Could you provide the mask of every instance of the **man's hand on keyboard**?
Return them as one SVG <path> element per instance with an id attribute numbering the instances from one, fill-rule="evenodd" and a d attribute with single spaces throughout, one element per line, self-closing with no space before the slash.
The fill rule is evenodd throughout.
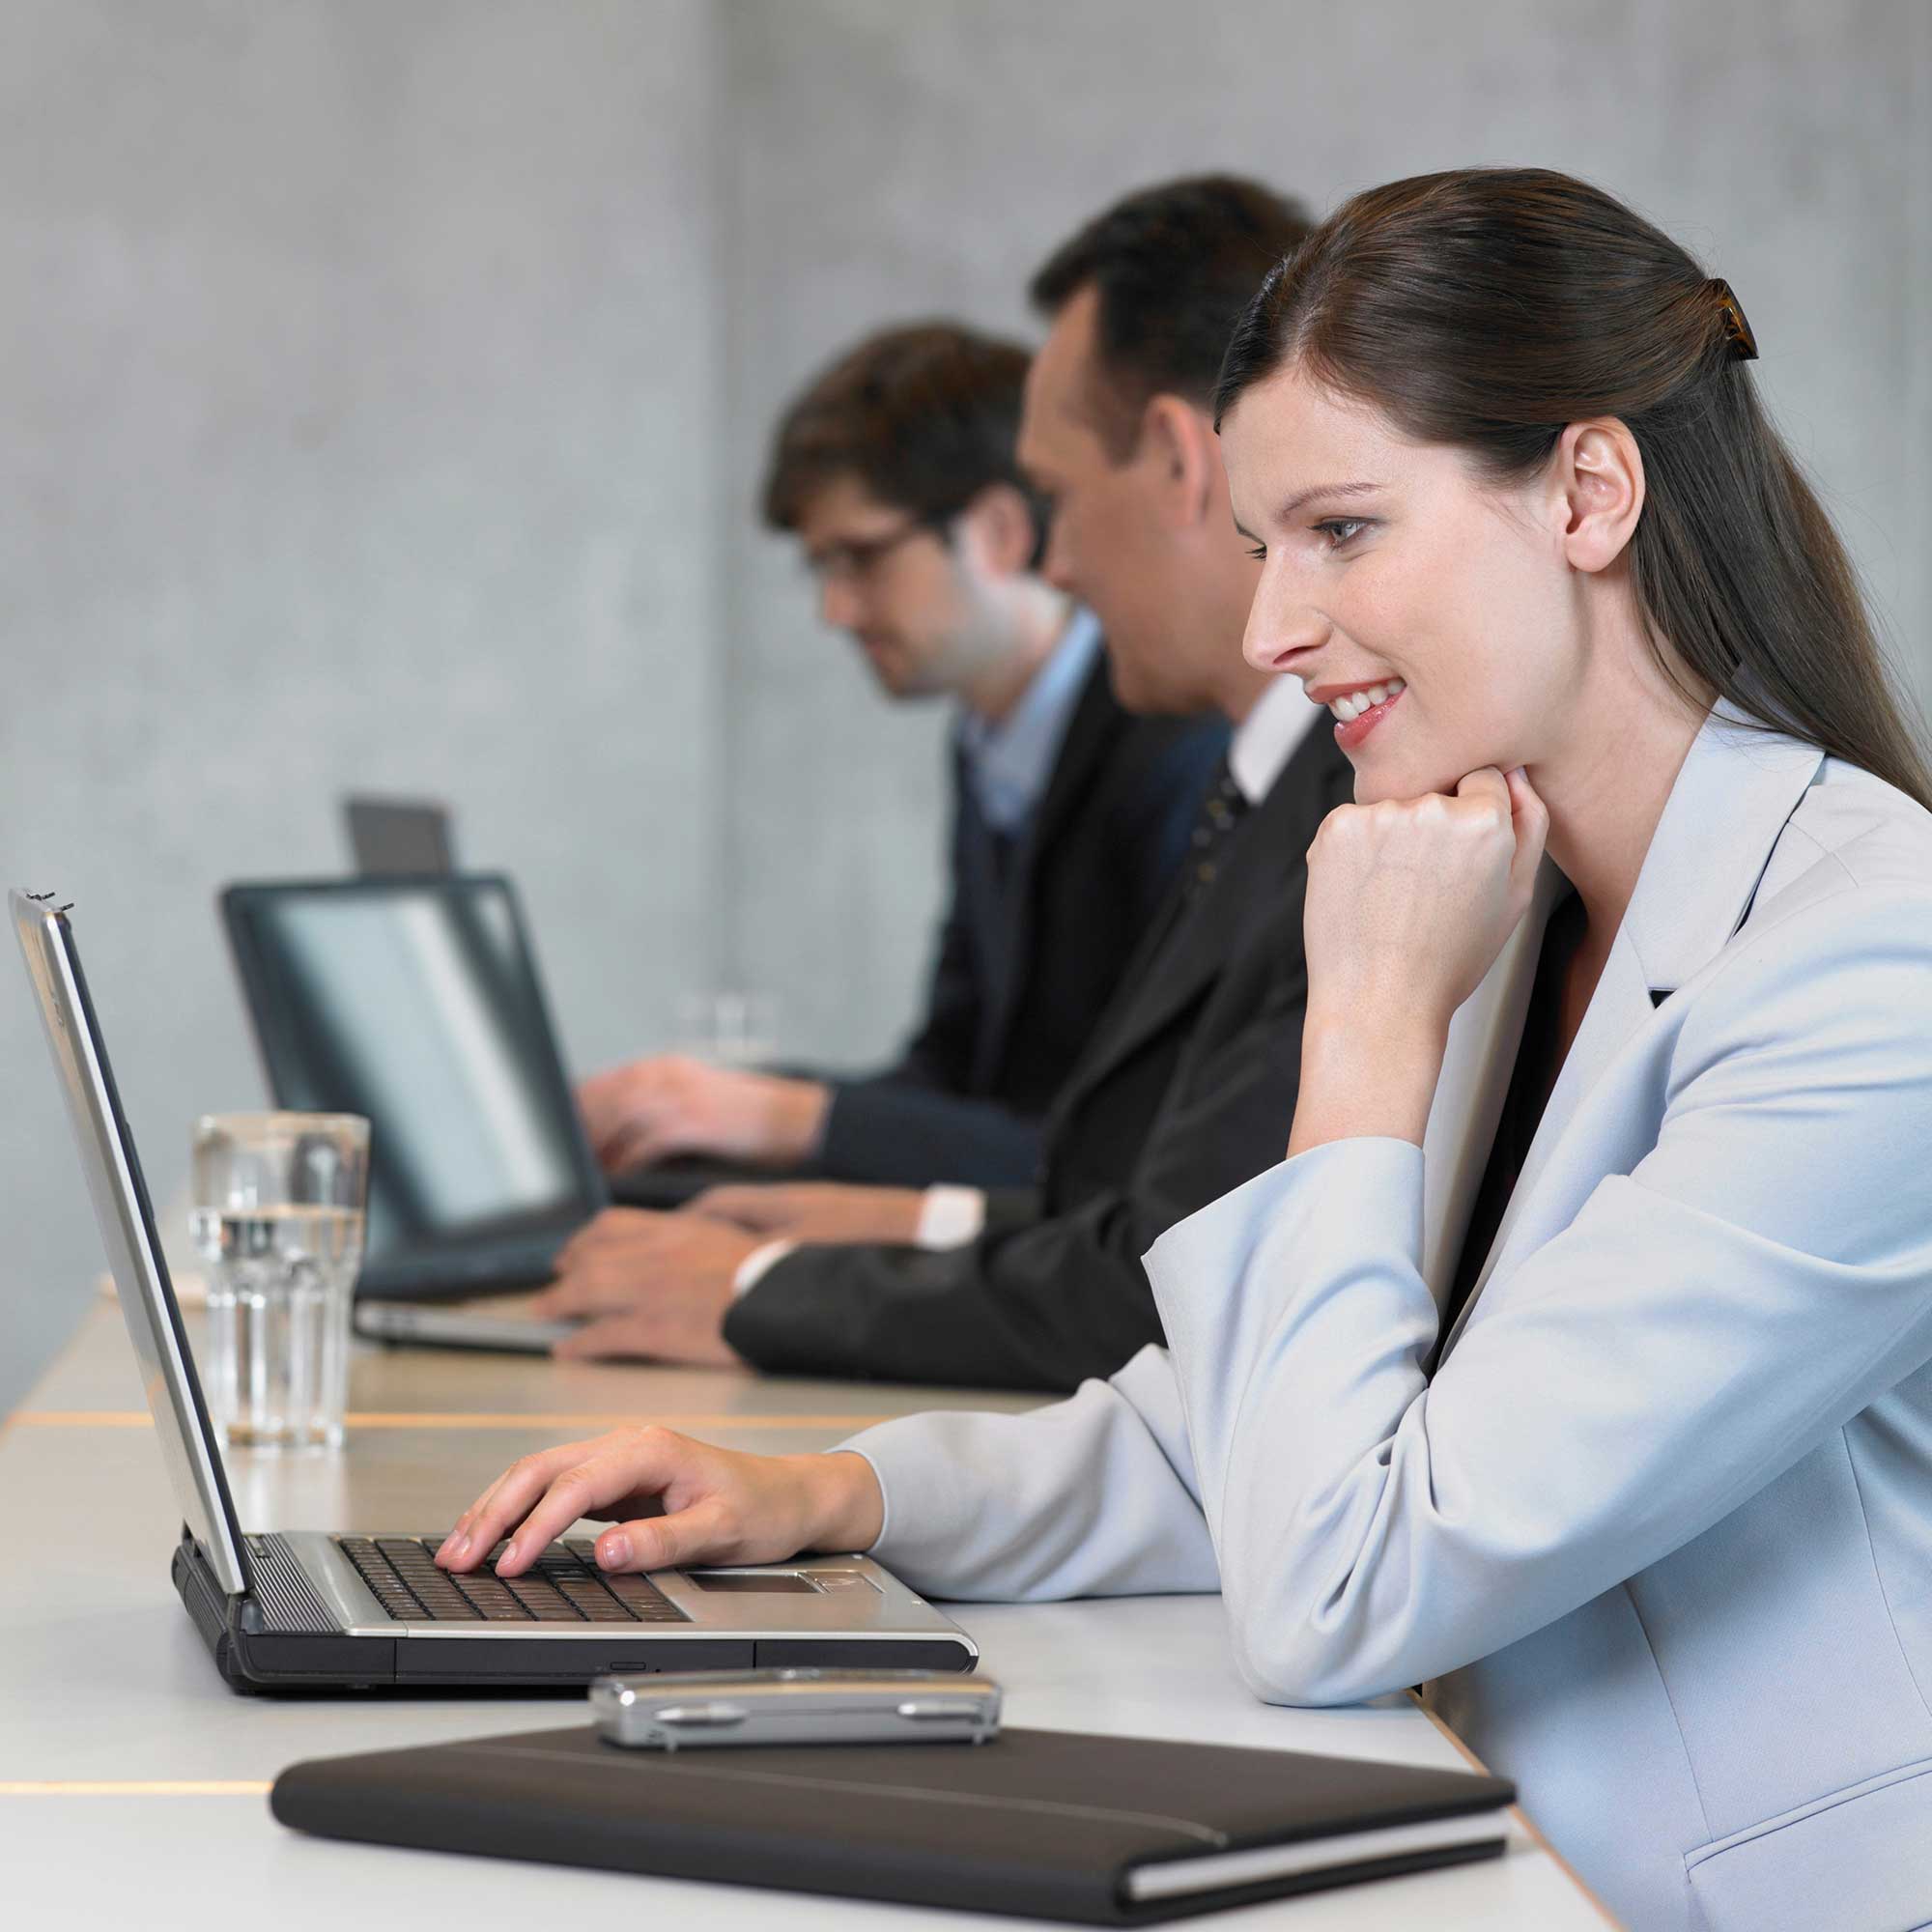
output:
<path id="1" fill-rule="evenodd" d="M 532 1313 L 542 1320 L 583 1318 L 586 1325 L 555 1345 L 554 1354 L 566 1358 L 631 1356 L 704 1365 L 738 1365 L 739 1358 L 723 1338 L 723 1321 L 732 1300 L 737 1270 L 765 1239 L 724 1222 L 691 1214 L 613 1208 L 605 1209 L 566 1244 L 556 1260 L 557 1280 L 532 1301 Z"/>
<path id="2" fill-rule="evenodd" d="M 794 1166 L 817 1149 L 829 1104 L 829 1090 L 818 1083 L 714 1066 L 685 1056 L 664 1055 L 629 1063 L 585 1079 L 577 1092 L 590 1144 L 604 1169 L 612 1173 L 680 1154 L 702 1154 L 779 1166 Z"/>
<path id="3" fill-rule="evenodd" d="M 781 1561 L 805 1550 L 860 1551 L 878 1539 L 883 1523 L 883 1497 L 869 1463 L 854 1452 L 774 1457 L 724 1450 L 657 1427 L 642 1427 L 536 1453 L 515 1463 L 466 1511 L 436 1554 L 440 1568 L 460 1572 L 475 1567 L 506 1535 L 510 1540 L 496 1566 L 498 1577 L 519 1577 L 579 1517 L 613 1521 L 595 1541 L 596 1564 L 611 1573 L 654 1570 L 699 1562 L 743 1563 Z M 649 1505 L 661 1506 L 663 1515 L 644 1515 Z"/>

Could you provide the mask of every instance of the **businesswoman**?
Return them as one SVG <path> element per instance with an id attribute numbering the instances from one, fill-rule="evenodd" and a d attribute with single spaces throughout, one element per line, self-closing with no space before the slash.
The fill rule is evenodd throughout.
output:
<path id="1" fill-rule="evenodd" d="M 1932 827 L 1926 774 L 1889 691 L 1842 548 L 1760 409 L 1749 323 L 1730 291 L 1615 200 L 1553 173 L 1480 170 L 1398 183 L 1349 202 L 1265 284 L 1230 345 L 1219 406 L 1236 520 L 1265 559 L 1245 648 L 1330 706 L 1358 784 L 1311 850 L 1303 1076 L 1282 1164 L 1171 1231 L 1147 1257 L 1170 1346 L 1032 1415 L 910 1417 L 825 1458 L 742 1458 L 648 1430 L 531 1457 L 466 1515 L 444 1559 L 461 1565 L 517 1524 L 512 1572 L 580 1511 L 624 1519 L 597 1548 L 617 1568 L 863 1546 L 931 1593 L 1016 1597 L 1222 1588 L 1240 1668 L 1264 1698 L 1318 1705 L 1420 1684 L 1624 1919 L 1642 1928 L 1895 1927 L 1932 1920 Z"/>

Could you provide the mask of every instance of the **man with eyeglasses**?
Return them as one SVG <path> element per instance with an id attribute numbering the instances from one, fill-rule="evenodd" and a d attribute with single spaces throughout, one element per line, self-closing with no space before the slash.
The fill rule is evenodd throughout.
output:
<path id="1" fill-rule="evenodd" d="M 923 1189 L 939 1182 L 996 1188 L 1030 1184 L 1038 1162 L 1040 1123 L 1179 867 L 1198 803 L 1226 740 L 1218 720 L 1130 718 L 1113 696 L 1097 621 L 1038 574 L 1047 532 L 1043 508 L 1013 456 L 1029 358 L 1022 347 L 938 322 L 890 330 L 866 340 L 820 374 L 781 419 L 764 496 L 766 522 L 798 537 L 828 625 L 848 633 L 892 698 L 949 697 L 958 710 L 952 745 L 952 891 L 923 1020 L 896 1065 L 867 1079 L 833 1080 L 715 1067 L 680 1055 L 643 1059 L 587 1079 L 579 1095 L 599 1160 L 612 1174 L 693 1154 L 754 1169 Z M 943 1186 L 924 1211 L 944 1220 Z M 649 1179 L 631 1197 L 653 1198 Z"/>

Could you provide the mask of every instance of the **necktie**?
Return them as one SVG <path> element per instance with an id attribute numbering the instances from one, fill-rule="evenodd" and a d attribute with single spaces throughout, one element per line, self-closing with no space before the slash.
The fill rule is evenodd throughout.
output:
<path id="1" fill-rule="evenodd" d="M 1205 795 L 1190 838 L 1183 870 L 1183 897 L 1191 897 L 1210 885 L 1216 877 L 1226 839 L 1248 810 L 1247 799 L 1234 779 L 1224 756 Z"/>

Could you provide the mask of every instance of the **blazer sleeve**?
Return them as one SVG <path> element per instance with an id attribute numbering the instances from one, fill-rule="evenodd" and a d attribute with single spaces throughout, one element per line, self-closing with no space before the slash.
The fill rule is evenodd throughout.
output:
<path id="1" fill-rule="evenodd" d="M 1181 1069 L 1126 1183 L 1095 1192 L 1069 1210 L 992 1231 L 967 1246 L 937 1252 L 875 1245 L 807 1245 L 776 1264 L 727 1312 L 724 1337 L 745 1358 L 767 1372 L 1067 1391 L 1088 1378 L 1108 1376 L 1162 1333 L 1140 1257 L 1164 1229 L 1260 1171 L 1285 1145 L 1293 1119 L 1306 982 L 1298 950 L 1284 948 L 1263 991 L 1231 985 L 1225 997 L 1241 1017 L 1204 1016 L 1201 1031 L 1212 1036 Z"/>
<path id="2" fill-rule="evenodd" d="M 1402 1140 L 1347 1139 L 1302 1153 L 1167 1235 L 1147 1263 L 1168 1332 L 1242 1671 L 1264 1698 L 1302 1705 L 1350 1701 L 1429 1679 L 1504 1647 L 1652 1565 L 1731 1512 L 1932 1355 L 1932 1216 L 1925 1206 L 1924 1151 L 1932 1142 L 1932 898 L 1901 887 L 1884 894 L 1839 893 L 1802 908 L 1716 964 L 1687 998 L 1656 1145 L 1626 1173 L 1602 1179 L 1564 1232 L 1495 1278 L 1432 1383 L 1422 1366 L 1437 1333 L 1437 1309 L 1420 1273 L 1423 1175 L 1420 1150 Z"/>
<path id="3" fill-rule="evenodd" d="M 938 1178 L 953 1183 L 987 1188 L 1021 1188 L 1033 1180 L 1039 1165 L 1043 1123 L 994 1101 L 939 1090 L 896 1074 L 864 1081 L 836 1083 L 813 1173 L 828 1179 L 923 1188 Z"/>
<path id="4" fill-rule="evenodd" d="M 1039 1161 L 1041 1122 L 993 1100 L 969 1095 L 978 1042 L 986 1020 L 987 989 L 981 980 L 966 899 L 967 868 L 963 765 L 955 745 L 952 761 L 952 817 L 950 840 L 952 898 L 940 930 L 922 1020 L 895 1065 L 873 1075 L 832 1081 L 830 1104 L 812 1172 L 827 1179 L 917 1187 L 938 1179 L 986 1187 L 1024 1186 L 1031 1181 Z"/>
<path id="5" fill-rule="evenodd" d="M 1023 1415 L 939 1411 L 885 1423 L 840 1445 L 867 1458 L 879 1479 L 886 1505 L 885 1525 L 871 1551 L 915 1588 L 947 1597 L 1010 1601 L 1107 1595 L 1213 1592 L 1220 1583 L 1199 1501 L 1179 1394 L 1165 1351 L 1150 1346 L 1109 1382 L 1090 1381 L 1069 1399 Z"/>

